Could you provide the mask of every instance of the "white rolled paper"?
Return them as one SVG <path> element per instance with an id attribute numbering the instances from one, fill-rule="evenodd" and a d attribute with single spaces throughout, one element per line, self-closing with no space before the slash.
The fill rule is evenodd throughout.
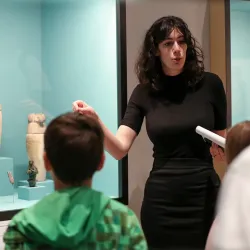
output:
<path id="1" fill-rule="evenodd" d="M 226 139 L 225 138 L 214 133 L 200 126 L 197 126 L 196 129 L 196 133 L 202 136 L 202 137 L 207 139 L 222 147 L 223 148 L 225 148 Z"/>

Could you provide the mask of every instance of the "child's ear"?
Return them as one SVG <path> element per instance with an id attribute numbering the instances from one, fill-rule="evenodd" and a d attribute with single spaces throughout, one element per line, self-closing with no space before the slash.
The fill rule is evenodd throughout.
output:
<path id="1" fill-rule="evenodd" d="M 105 153 L 102 154 L 104 155 L 102 155 L 100 163 L 97 170 L 98 171 L 102 170 L 103 166 L 104 166 L 105 160 L 106 156 L 105 158 Z"/>
<path id="2" fill-rule="evenodd" d="M 47 157 L 47 155 L 45 151 L 43 155 L 44 163 L 44 164 L 46 171 L 50 172 L 52 170 L 51 165 Z"/>

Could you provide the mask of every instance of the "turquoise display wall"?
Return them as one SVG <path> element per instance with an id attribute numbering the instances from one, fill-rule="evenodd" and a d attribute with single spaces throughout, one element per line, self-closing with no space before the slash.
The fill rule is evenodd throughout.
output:
<path id="1" fill-rule="evenodd" d="M 0 28 L 1 32 L 0 47 L 0 103 L 3 109 L 3 135 L 0 155 L 14 158 L 14 174 L 16 180 L 26 179 L 27 158 L 25 142 L 27 123 L 27 117 L 28 113 L 45 112 L 48 122 L 55 116 L 71 110 L 72 102 L 77 99 L 82 99 L 94 107 L 104 122 L 114 133 L 117 129 L 117 68 L 116 33 L 116 0 L 110 0 L 46 0 L 40 1 L 22 0 L 4 1 L 0 2 Z M 106 154 L 107 158 L 104 169 L 94 177 L 94 187 L 99 190 L 104 191 L 107 195 L 119 197 L 118 162 Z"/>
<path id="2" fill-rule="evenodd" d="M 71 105 L 74 100 L 81 99 L 85 101 L 90 105 L 94 107 L 104 122 L 114 133 L 117 129 L 117 68 L 116 33 L 116 0 L 78 0 L 74 1 L 56 0 L 43 1 L 42 10 L 42 62 L 44 74 L 43 81 L 43 106 L 48 118 L 53 117 L 65 111 L 71 110 Z M 117 197 L 119 196 L 118 189 L 118 162 L 106 154 L 107 158 L 105 167 L 101 172 L 97 174 L 94 180 L 94 187 L 105 192 L 106 194 Z"/>
<path id="3" fill-rule="evenodd" d="M 230 10 L 231 22 L 231 84 L 232 106 L 232 126 L 234 124 L 250 118 L 250 100 L 249 96 L 250 90 L 250 79 L 249 75 L 250 59 L 249 40 L 250 42 L 250 26 L 249 28 L 250 20 L 250 3 L 237 1 L 231 1 L 231 12 Z"/>
<path id="4" fill-rule="evenodd" d="M 14 176 L 16 180 L 21 179 L 28 178 L 25 172 L 27 167 L 26 140 L 27 117 L 30 112 L 41 112 L 42 100 L 41 54 L 41 12 L 40 3 L 36 1 L 13 1 L 1 0 L 0 3 L 0 93 L 0 104 L 2 104 L 3 124 L 3 132 L 0 153 L 0 157 L 12 157 L 14 160 Z M 1 173 L 2 179 L 7 177 L 7 173 Z M 38 105 L 34 106 L 30 105 L 34 100 Z"/>

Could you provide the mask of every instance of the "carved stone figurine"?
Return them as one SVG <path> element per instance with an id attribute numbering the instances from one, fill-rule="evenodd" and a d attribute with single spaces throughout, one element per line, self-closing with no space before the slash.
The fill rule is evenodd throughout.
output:
<path id="1" fill-rule="evenodd" d="M 34 164 L 34 162 L 33 161 L 29 161 L 29 165 L 27 171 L 27 173 L 29 177 L 28 179 L 29 187 L 35 187 L 36 185 L 36 177 L 38 173 L 38 170 Z"/>
<path id="2" fill-rule="evenodd" d="M 26 147 L 29 160 L 34 162 L 34 164 L 38 170 L 37 181 L 45 181 L 46 177 L 46 171 L 44 165 L 43 157 L 44 143 L 44 134 L 46 126 L 45 125 L 45 115 L 41 113 L 32 113 L 34 114 L 29 114 L 28 119 L 28 123 L 26 139 Z"/>

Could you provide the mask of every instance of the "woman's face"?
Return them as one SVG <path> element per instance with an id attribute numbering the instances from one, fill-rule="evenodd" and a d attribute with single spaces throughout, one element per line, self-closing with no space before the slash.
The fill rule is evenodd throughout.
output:
<path id="1" fill-rule="evenodd" d="M 184 39 L 183 35 L 178 29 L 174 29 L 170 34 L 168 38 L 159 44 L 157 56 L 159 56 L 162 64 L 164 73 L 168 75 L 176 75 L 182 72 L 185 63 L 186 57 L 187 45 Z"/>

